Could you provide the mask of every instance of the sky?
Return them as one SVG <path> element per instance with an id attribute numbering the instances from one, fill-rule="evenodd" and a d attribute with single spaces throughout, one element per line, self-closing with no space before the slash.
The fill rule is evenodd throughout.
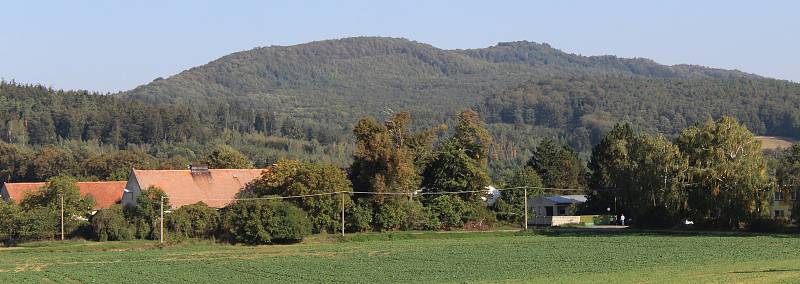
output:
<path id="1" fill-rule="evenodd" d="M 482 48 L 502 42 L 525 40 L 545 43 L 567 52 L 585 55 L 611 55 L 649 58 L 663 64 L 694 64 L 727 69 L 735 69 L 770 77 L 800 82 L 800 15 L 800 1 L 469 1 L 417 1 L 413 0 L 391 1 L 170 1 L 106 1 L 72 0 L 68 1 L 4 0 L 0 5 L 0 78 L 10 81 L 41 84 L 63 89 L 83 89 L 102 92 L 115 92 L 131 89 L 159 77 L 167 77 L 233 52 L 271 45 L 293 45 L 312 41 L 357 36 L 378 36 L 401 37 L 447 49 Z"/>

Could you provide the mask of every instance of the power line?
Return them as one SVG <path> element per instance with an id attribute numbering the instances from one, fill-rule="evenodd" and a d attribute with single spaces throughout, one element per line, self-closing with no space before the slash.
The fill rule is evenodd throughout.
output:
<path id="1" fill-rule="evenodd" d="M 457 194 L 480 193 L 486 193 L 492 191 L 489 189 L 484 189 L 482 190 L 460 191 L 448 191 L 396 192 L 380 192 L 358 191 L 339 191 L 322 193 L 286 196 L 251 197 L 247 198 L 214 198 L 204 199 L 202 200 L 215 201 L 238 201 L 261 200 L 275 200 L 299 198 L 325 196 L 330 196 L 340 194 L 353 194 L 376 195 L 399 195 L 403 196 L 414 195 L 436 195 Z M 582 191 L 585 189 L 569 188 L 539 187 L 529 186 L 519 186 L 521 187 L 500 188 L 496 188 L 493 190 L 502 191 L 528 189 L 538 189 L 554 191 Z M 196 199 L 182 198 L 171 198 L 167 197 L 167 199 L 174 200 L 194 200 Z"/>

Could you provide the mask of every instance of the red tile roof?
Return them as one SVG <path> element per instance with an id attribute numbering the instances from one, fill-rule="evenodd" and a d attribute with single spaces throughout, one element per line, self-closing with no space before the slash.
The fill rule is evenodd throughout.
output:
<path id="1" fill-rule="evenodd" d="M 46 186 L 45 182 L 16 183 L 8 183 L 4 183 L 4 188 L 7 192 L 8 196 L 3 196 L 6 201 L 12 200 L 18 203 L 29 195 L 33 193 L 38 192 L 40 188 Z"/>
<path id="2" fill-rule="evenodd" d="M 196 203 L 201 201 L 212 207 L 221 208 L 230 203 L 232 199 L 252 181 L 261 176 L 265 169 L 209 169 L 207 173 L 192 174 L 190 170 L 132 170 L 141 190 L 154 186 L 161 189 L 166 193 L 173 208 Z"/>
<path id="3" fill-rule="evenodd" d="M 92 196 L 95 201 L 94 209 L 103 209 L 108 208 L 112 205 L 120 203 L 127 181 L 109 181 L 107 182 L 78 182 L 77 185 L 82 196 Z M 4 186 L 8 193 L 8 199 L 18 202 L 24 199 L 28 195 L 39 191 L 42 187 L 46 186 L 46 182 L 35 182 L 31 183 L 5 183 Z"/>
<path id="4" fill-rule="evenodd" d="M 94 209 L 104 209 L 120 202 L 123 196 L 125 187 L 128 181 L 110 181 L 106 182 L 77 182 L 82 196 L 91 195 L 95 201 Z"/>

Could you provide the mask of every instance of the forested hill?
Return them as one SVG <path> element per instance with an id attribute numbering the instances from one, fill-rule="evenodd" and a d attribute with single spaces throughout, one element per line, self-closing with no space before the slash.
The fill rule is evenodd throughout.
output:
<path id="1" fill-rule="evenodd" d="M 476 109 L 487 122 L 495 143 L 492 147 L 492 166 L 499 167 L 518 165 L 530 156 L 530 150 L 541 138 L 550 138 L 586 153 L 608 128 L 619 122 L 631 122 L 637 130 L 671 136 L 695 122 L 727 115 L 734 116 L 757 134 L 800 138 L 800 84 L 766 78 L 742 72 L 687 65 L 665 66 L 646 59 L 628 59 L 611 56 L 583 56 L 566 53 L 544 44 L 525 42 L 502 43 L 488 48 L 463 50 L 445 50 L 406 39 L 362 37 L 314 42 L 292 46 L 263 47 L 228 55 L 209 63 L 119 94 L 105 96 L 83 92 L 63 92 L 42 87 L 0 82 L 1 138 L 6 142 L 34 147 L 80 141 L 94 145 L 140 149 L 154 155 L 181 156 L 192 160 L 212 144 L 228 144 L 244 152 L 258 165 L 268 165 L 283 157 L 334 162 L 341 166 L 349 165 L 353 147 L 352 125 L 361 117 L 371 115 L 383 120 L 400 111 L 411 111 L 415 128 L 420 129 L 450 121 L 454 114 L 466 108 Z"/>
<path id="2" fill-rule="evenodd" d="M 202 66 L 196 67 L 165 79 L 159 79 L 120 95 L 153 104 L 177 104 L 208 105 L 223 113 L 254 108 L 267 111 L 281 118 L 289 118 L 313 129 L 347 130 L 359 117 L 366 115 L 383 116 L 386 112 L 408 110 L 414 114 L 417 122 L 439 123 L 459 110 L 481 104 L 486 97 L 530 80 L 557 76 L 620 75 L 673 78 L 756 78 L 745 73 L 692 66 L 665 66 L 646 59 L 626 59 L 610 56 L 588 57 L 565 53 L 544 44 L 525 42 L 502 43 L 489 48 L 465 50 L 444 50 L 425 44 L 404 39 L 367 37 L 358 37 L 314 42 L 292 46 L 277 46 L 258 48 L 228 55 Z"/>
<path id="3" fill-rule="evenodd" d="M 783 81 L 744 77 L 722 79 L 718 78 L 661 78 L 621 75 L 595 75 L 531 80 L 518 86 L 490 96 L 478 108 L 490 125 L 513 125 L 515 129 L 524 129 L 529 126 L 553 130 L 552 135 L 577 149 L 584 150 L 588 149 L 599 140 L 604 132 L 618 122 L 629 122 L 640 131 L 664 134 L 671 137 L 695 123 L 727 116 L 734 116 L 754 133 L 788 137 L 800 137 L 800 85 Z"/>

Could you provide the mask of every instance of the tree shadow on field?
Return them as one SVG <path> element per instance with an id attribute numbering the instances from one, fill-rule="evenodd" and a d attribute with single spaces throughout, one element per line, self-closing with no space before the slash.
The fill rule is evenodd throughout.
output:
<path id="1" fill-rule="evenodd" d="M 800 234 L 786 234 L 764 233 L 758 233 L 738 231 L 717 231 L 695 230 L 656 229 L 633 229 L 629 228 L 623 229 L 571 228 L 538 228 L 536 229 L 530 229 L 528 233 L 547 236 L 558 237 L 589 237 L 606 236 L 610 237 L 623 236 L 653 236 L 676 237 L 745 237 L 766 236 L 780 238 L 800 238 Z"/>

